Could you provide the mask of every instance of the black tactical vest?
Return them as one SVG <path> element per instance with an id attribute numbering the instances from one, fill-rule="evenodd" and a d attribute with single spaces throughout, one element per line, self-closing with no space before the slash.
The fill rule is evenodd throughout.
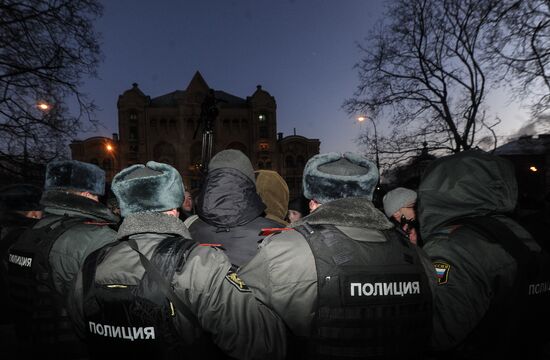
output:
<path id="1" fill-rule="evenodd" d="M 386 241 L 382 242 L 357 241 L 348 237 L 333 225 L 310 225 L 306 224 L 295 229 L 304 236 L 309 244 L 315 259 L 318 281 L 318 307 L 312 325 L 312 330 L 308 345 L 308 357 L 318 359 L 337 359 L 418 358 L 426 350 L 431 330 L 431 319 L 432 297 L 426 273 L 416 250 L 402 235 L 393 229 L 383 232 Z"/>
<path id="2" fill-rule="evenodd" d="M 183 312 L 191 322 L 196 323 L 196 319 L 189 315 L 189 311 L 171 302 L 164 294 L 164 290 L 152 274 L 152 269 L 146 270 L 140 282 L 136 285 L 127 285 L 121 278 L 120 283 L 100 284 L 95 282 L 96 269 L 103 260 L 109 249 L 116 244 L 111 244 L 91 254 L 86 260 L 83 268 L 84 314 L 87 329 L 86 334 L 91 356 L 95 358 L 112 358 L 119 355 L 129 359 L 146 358 L 152 359 L 183 358 L 189 346 L 176 327 L 175 317 L 178 311 Z M 160 275 L 170 283 L 176 271 L 181 270 L 190 251 L 197 245 L 194 241 L 180 237 L 170 237 L 161 241 L 155 249 L 148 265 L 153 266 Z"/>
<path id="3" fill-rule="evenodd" d="M 43 355 L 47 353 L 64 354 L 58 358 L 70 358 L 82 353 L 82 345 L 74 332 L 65 308 L 64 301 L 54 288 L 49 258 L 50 251 L 56 240 L 65 232 L 73 226 L 85 222 L 86 218 L 65 216 L 48 225 L 38 228 L 31 228 L 25 231 L 8 251 L 8 272 L 9 294 L 14 307 L 17 338 L 23 352 L 32 351 Z"/>

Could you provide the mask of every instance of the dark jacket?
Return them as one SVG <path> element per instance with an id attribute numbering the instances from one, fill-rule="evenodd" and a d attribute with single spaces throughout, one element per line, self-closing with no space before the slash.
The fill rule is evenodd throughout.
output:
<path id="1" fill-rule="evenodd" d="M 263 241 L 259 252 L 251 261 L 239 269 L 239 275 L 262 302 L 273 308 L 282 318 L 295 337 L 310 337 L 312 333 L 312 323 L 318 310 L 318 277 L 316 267 L 316 260 L 306 239 L 297 231 L 289 230 L 268 237 Z M 358 242 L 374 244 L 388 241 L 381 232 L 391 230 L 393 226 L 384 215 L 366 198 L 344 198 L 324 204 L 307 216 L 292 224 L 293 228 L 298 227 L 306 222 L 311 225 L 333 225 L 347 236 Z M 435 286 L 435 278 L 432 265 L 422 250 L 412 246 L 403 252 L 413 251 L 419 253 L 422 264 L 420 268 L 428 274 L 431 289 Z"/>
<path id="2" fill-rule="evenodd" d="M 65 309 L 67 298 L 76 276 L 86 257 L 92 252 L 115 239 L 116 232 L 108 226 L 117 222 L 118 218 L 103 205 L 85 197 L 61 191 L 48 191 L 43 194 L 41 203 L 44 207 L 44 217 L 31 228 L 26 230 L 10 248 L 9 269 L 10 295 L 15 301 L 13 308 L 16 313 L 16 329 L 20 351 L 28 351 L 28 355 L 54 357 L 62 355 L 66 358 L 81 358 L 86 352 L 72 330 Z M 38 238 L 43 235 L 39 229 L 44 228 L 49 229 L 51 224 L 59 229 L 62 224 L 68 224 L 67 219 L 74 222 L 55 238 Z M 16 255 L 23 254 L 21 248 L 32 253 L 32 267 L 18 262 Z M 37 239 L 47 239 L 53 242 L 49 251 L 44 241 L 36 243 Z M 30 274 L 25 266 L 32 268 Z M 31 279 L 41 279 L 39 283 Z M 38 316 L 41 321 L 35 321 Z"/>
<path id="3" fill-rule="evenodd" d="M 197 214 L 199 218 L 192 222 L 188 229 L 195 240 L 202 243 L 211 243 L 220 244 L 225 250 L 232 264 L 238 266 L 242 265 L 252 258 L 257 252 L 258 243 L 264 238 L 259 235 L 262 228 L 279 228 L 281 224 L 263 217 L 265 206 L 256 191 L 256 187 L 252 180 L 237 170 L 230 168 L 220 168 L 209 172 L 197 199 Z"/>
<path id="4" fill-rule="evenodd" d="M 515 343 L 514 331 L 505 330 L 515 328 L 512 315 L 517 305 L 514 301 L 514 286 L 517 276 L 517 264 L 513 256 L 505 250 L 501 244 L 460 223 L 463 218 L 488 215 L 497 219 L 505 225 L 508 232 L 512 233 L 533 251 L 540 251 L 540 247 L 522 227 L 505 215 L 515 208 L 517 196 L 517 188 L 513 167 L 507 161 L 478 152 L 465 152 L 450 159 L 444 158 L 436 161 L 426 170 L 419 188 L 419 219 L 421 234 L 425 242 L 424 249 L 431 258 L 440 275 L 434 303 L 434 329 L 432 341 L 433 349 L 437 351 L 451 351 L 460 357 L 476 358 L 483 354 L 491 356 L 497 351 L 506 352 L 507 347 Z M 494 316 L 497 305 L 500 312 Z"/>
<path id="5" fill-rule="evenodd" d="M 117 232 L 110 227 L 116 224 L 120 220 L 105 205 L 84 197 L 61 191 L 49 191 L 44 193 L 41 203 L 44 207 L 44 217 L 36 224 L 35 228 L 46 226 L 65 215 L 69 217 L 82 217 L 87 219 L 86 223 L 76 225 L 63 234 L 55 241 L 49 256 L 54 286 L 58 293 L 64 296 L 68 294 L 72 283 L 85 258 L 93 251 L 115 240 Z"/>
<path id="6" fill-rule="evenodd" d="M 187 307 L 197 318 L 202 329 L 198 329 L 191 321 L 178 311 L 174 321 L 180 340 L 184 340 L 190 346 L 197 340 L 203 330 L 212 334 L 212 340 L 223 350 L 232 356 L 241 359 L 276 359 L 284 357 L 286 344 L 284 326 L 278 317 L 268 308 L 257 300 L 245 286 L 240 288 L 236 282 L 238 278 L 229 276 L 231 265 L 222 251 L 206 246 L 196 246 L 188 255 L 183 267 L 169 280 L 175 293 Z M 158 213 L 144 213 L 127 216 L 119 228 L 118 240 L 126 238 L 134 239 L 141 253 L 150 259 L 159 243 L 168 237 L 175 236 L 190 238 L 188 230 L 180 220 L 174 217 Z M 140 261 L 138 253 L 131 249 L 125 241 L 121 241 L 109 250 L 97 266 L 94 281 L 98 284 L 124 286 L 132 286 L 138 284 L 144 275 L 145 270 Z M 86 335 L 89 330 L 84 314 L 82 272 L 78 276 L 69 311 L 81 334 Z M 192 354 L 181 354 L 182 358 L 188 357 L 194 358 Z M 118 325 L 112 321 L 113 326 Z"/>

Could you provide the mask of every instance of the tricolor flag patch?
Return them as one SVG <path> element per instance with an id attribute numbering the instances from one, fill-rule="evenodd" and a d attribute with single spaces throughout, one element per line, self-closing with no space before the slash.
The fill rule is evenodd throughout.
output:
<path id="1" fill-rule="evenodd" d="M 436 276 L 438 281 L 438 285 L 442 285 L 447 283 L 448 282 L 449 272 L 451 267 L 448 263 L 440 261 L 437 261 L 433 263 L 436 272 Z"/>

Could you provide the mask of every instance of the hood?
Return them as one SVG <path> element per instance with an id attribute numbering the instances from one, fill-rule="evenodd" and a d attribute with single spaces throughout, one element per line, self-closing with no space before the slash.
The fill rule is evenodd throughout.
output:
<path id="1" fill-rule="evenodd" d="M 106 206 L 101 203 L 95 201 L 82 196 L 63 191 L 55 190 L 50 190 L 44 192 L 40 201 L 40 204 L 44 206 L 46 212 L 62 215 L 65 213 L 77 216 L 92 217 L 111 222 L 116 223 L 119 221 L 119 217 L 111 212 Z"/>
<path id="2" fill-rule="evenodd" d="M 289 196 L 289 190 L 286 182 L 277 172 L 270 170 L 257 170 L 256 185 L 257 191 L 261 199 L 266 206 L 266 217 L 285 225 L 288 224 L 284 220 L 288 212 Z"/>
<path id="3" fill-rule="evenodd" d="M 302 225 L 305 222 L 312 225 L 316 225 L 329 224 L 339 226 L 375 229 L 378 230 L 387 230 L 395 226 L 387 219 L 383 213 L 374 206 L 368 197 L 350 197 L 331 201 L 320 206 L 310 214 L 294 223 L 290 226 L 295 227 Z"/>
<path id="4" fill-rule="evenodd" d="M 445 224 L 459 217 L 505 213 L 513 211 L 516 205 L 518 191 L 514 168 L 508 160 L 479 151 L 471 150 L 441 158 L 433 162 L 424 173 L 418 191 L 418 216 L 421 234 L 424 239 L 429 241 L 429 237 Z"/>
<path id="5" fill-rule="evenodd" d="M 253 181 L 241 172 L 232 168 L 219 168 L 209 172 L 206 177 L 200 192 L 197 198 L 197 215 L 205 222 L 210 225 L 221 228 L 228 228 L 244 225 L 263 214 L 265 206 L 256 191 L 256 187 Z"/>

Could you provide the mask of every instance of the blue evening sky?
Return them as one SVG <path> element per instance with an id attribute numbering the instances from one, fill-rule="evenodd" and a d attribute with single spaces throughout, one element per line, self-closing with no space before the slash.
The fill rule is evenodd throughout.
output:
<path id="1" fill-rule="evenodd" d="M 243 98 L 252 95 L 259 83 L 277 100 L 278 130 L 289 136 L 295 127 L 298 134 L 321 140 L 321 151 L 358 151 L 355 140 L 359 131 L 368 124 L 358 124 L 342 110 L 341 105 L 346 98 L 352 96 L 358 83 L 357 71 L 352 67 L 361 58 L 356 43 L 362 41 L 370 28 L 383 13 L 384 1 L 350 0 L 171 0 L 145 1 L 113 0 L 104 2 L 105 8 L 104 16 L 96 23 L 96 28 L 102 35 L 102 50 L 105 58 L 98 70 L 100 79 L 87 80 L 84 89 L 100 107 L 96 117 L 105 125 L 97 133 L 82 134 L 81 138 L 96 135 L 110 136 L 117 131 L 117 98 L 136 81 L 145 94 L 155 97 L 186 87 L 197 69 L 211 87 Z M 501 94 L 492 90 L 489 107 L 505 121 L 498 131 L 499 135 L 511 135 L 529 118 L 527 113 Z"/>

